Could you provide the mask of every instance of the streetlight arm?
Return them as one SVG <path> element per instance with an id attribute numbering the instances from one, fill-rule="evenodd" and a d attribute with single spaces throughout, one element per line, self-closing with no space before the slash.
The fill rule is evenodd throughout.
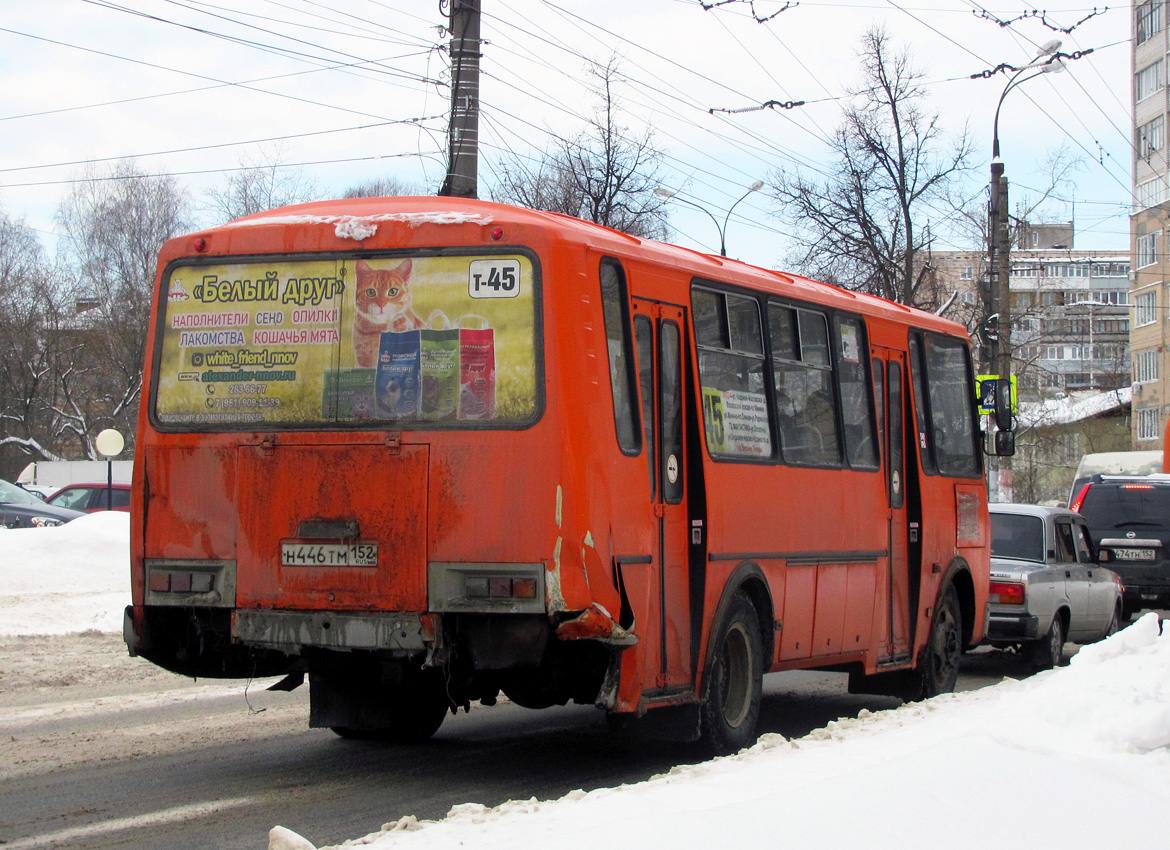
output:
<path id="1" fill-rule="evenodd" d="M 751 194 L 764 187 L 763 181 L 756 180 L 751 184 L 746 192 L 731 205 L 722 224 L 711 212 L 701 205 L 678 196 L 675 192 L 664 187 L 659 187 L 654 190 L 657 196 L 676 200 L 700 210 L 710 217 L 715 225 L 720 237 L 720 256 L 726 256 L 725 236 L 731 213 L 738 204 Z"/>

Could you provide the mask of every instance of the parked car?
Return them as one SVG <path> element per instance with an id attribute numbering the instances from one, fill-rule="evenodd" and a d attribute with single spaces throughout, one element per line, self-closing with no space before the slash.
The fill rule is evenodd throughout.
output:
<path id="1" fill-rule="evenodd" d="M 1117 632 L 1122 616 L 1122 584 L 1118 574 L 1097 564 L 1086 520 L 1081 515 L 1064 508 L 1016 504 L 991 504 L 990 509 L 992 540 L 988 642 L 996 647 L 1019 647 L 1035 669 L 1048 669 L 1061 663 L 1065 640 L 1086 644 Z"/>
<path id="2" fill-rule="evenodd" d="M 37 496 L 5 480 L 0 480 L 0 529 L 43 527 L 59 526 L 85 514 L 79 511 L 68 509 L 47 504 Z"/>
<path id="3" fill-rule="evenodd" d="M 82 483 L 69 485 L 58 490 L 45 500 L 48 504 L 90 513 L 109 509 L 128 512 L 130 504 L 131 484 L 115 482 L 110 490 L 107 483 Z"/>
<path id="4" fill-rule="evenodd" d="M 1120 575 L 1125 586 L 1122 616 L 1124 621 L 1144 607 L 1170 608 L 1170 475 L 1154 474 L 1142 476 L 1095 475 L 1082 488 L 1071 505 L 1085 516 L 1094 545 L 1098 548 L 1100 560 Z"/>

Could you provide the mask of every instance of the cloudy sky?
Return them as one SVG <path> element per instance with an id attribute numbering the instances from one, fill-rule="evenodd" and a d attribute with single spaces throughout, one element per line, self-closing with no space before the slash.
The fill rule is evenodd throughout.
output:
<path id="1" fill-rule="evenodd" d="M 1014 205 L 1044 187 L 1043 161 L 1061 145 L 1082 159 L 1075 186 L 1064 186 L 1045 214 L 1078 223 L 1077 248 L 1127 248 L 1131 157 L 1128 5 L 1102 11 L 1068 0 L 1042 11 L 1020 0 L 999 0 L 991 7 L 969 0 L 803 0 L 789 5 L 767 0 L 702 3 L 697 0 L 484 0 L 480 196 L 488 197 L 501 155 L 535 153 L 582 131 L 594 108 L 589 64 L 619 59 L 623 122 L 635 131 L 650 125 L 666 158 L 662 173 L 667 186 L 710 212 L 719 223 L 751 182 L 797 165 L 815 176 L 832 162 L 825 142 L 838 124 L 848 90 L 860 81 L 857 50 L 862 33 L 877 23 L 911 52 L 947 134 L 969 130 L 976 149 L 965 198 L 985 193 L 994 111 L 1007 77 L 970 78 L 1001 63 L 1023 66 L 1045 42 L 1058 37 L 1063 52 L 1094 51 L 1020 87 L 1004 101 L 999 133 Z M 56 206 L 90 160 L 100 172 L 120 157 L 135 156 L 141 169 L 176 174 L 197 200 L 242 164 L 272 161 L 300 167 L 326 197 L 365 180 L 389 176 L 431 192 L 443 179 L 446 111 L 445 2 L 422 0 L 235 0 L 231 4 L 193 0 L 40 0 L 36 3 L 7 2 L 0 32 L 0 208 L 11 217 L 25 216 L 51 246 Z M 765 266 L 784 265 L 790 226 L 772 214 L 762 191 L 739 204 L 727 228 L 728 253 Z M 679 244 L 717 251 L 718 225 L 703 213 L 676 202 L 672 221 Z M 945 209 L 931 223 L 940 248 L 956 247 Z M 768 101 L 806 101 L 802 108 L 739 111 Z"/>

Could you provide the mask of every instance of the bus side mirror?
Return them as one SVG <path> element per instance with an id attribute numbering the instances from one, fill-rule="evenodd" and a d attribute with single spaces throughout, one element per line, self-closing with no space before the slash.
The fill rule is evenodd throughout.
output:
<path id="1" fill-rule="evenodd" d="M 997 429 L 1001 432 L 1012 432 L 1014 425 L 1012 411 L 1012 389 L 1010 377 L 1001 376 L 997 381 L 996 385 L 994 415 Z M 999 445 L 997 440 L 997 456 L 1011 456 L 1001 454 L 998 450 Z"/>
<path id="2" fill-rule="evenodd" d="M 995 455 L 998 457 L 1012 457 L 1015 453 L 1015 435 L 1013 431 L 1007 430 L 995 431 Z"/>

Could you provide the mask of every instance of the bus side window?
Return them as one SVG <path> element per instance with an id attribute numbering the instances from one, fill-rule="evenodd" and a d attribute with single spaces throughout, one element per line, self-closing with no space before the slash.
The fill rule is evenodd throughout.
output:
<path id="1" fill-rule="evenodd" d="M 935 461 L 940 474 L 964 477 L 975 477 L 981 474 L 981 455 L 978 450 L 974 406 L 974 390 L 969 353 L 965 345 L 952 339 L 930 335 L 925 337 L 926 381 Z"/>
<path id="2" fill-rule="evenodd" d="M 653 328 L 649 318 L 639 314 L 635 319 L 634 328 L 636 344 L 638 371 L 642 395 L 642 419 L 644 426 L 644 440 L 646 444 L 651 500 L 657 497 L 657 454 L 654 421 L 654 371 Z"/>
<path id="3" fill-rule="evenodd" d="M 864 325 L 860 319 L 839 317 L 835 323 L 837 334 L 837 374 L 842 410 L 847 458 L 851 467 L 876 470 L 878 465 L 872 401 L 866 367 L 866 353 L 868 349 Z"/>
<path id="4" fill-rule="evenodd" d="M 767 459 L 774 456 L 765 385 L 763 340 L 758 302 L 752 298 L 695 287 L 691 293 L 702 395 L 702 407 L 707 448 L 712 457 Z"/>
<path id="5" fill-rule="evenodd" d="M 826 318 L 821 313 L 775 304 L 768 304 L 768 325 L 771 344 L 776 410 L 783 458 L 786 462 L 805 465 L 830 466 L 840 465 L 836 407 Z"/>
<path id="6" fill-rule="evenodd" d="M 630 325 L 628 302 L 625 279 L 622 268 L 616 260 L 606 258 L 601 261 L 599 272 L 614 413 L 614 420 L 618 442 L 621 449 L 626 455 L 636 455 L 641 448 L 635 400 L 637 396 L 629 329 Z"/>
<path id="7" fill-rule="evenodd" d="M 934 473 L 936 469 L 933 457 L 932 445 L 927 426 L 927 416 L 924 374 L 925 369 L 922 358 L 922 347 L 918 335 L 911 334 L 909 344 L 909 368 L 911 379 L 920 462 L 924 471 L 928 473 Z"/>
<path id="8" fill-rule="evenodd" d="M 661 484 L 664 501 L 670 504 L 679 504 L 682 500 L 684 486 L 681 467 L 682 451 L 682 388 L 680 380 L 681 365 L 681 340 L 679 326 L 674 322 L 664 322 L 660 325 L 659 340 L 660 345 L 658 369 L 659 393 L 659 406 L 661 421 L 661 444 L 659 465 L 663 475 Z"/>

